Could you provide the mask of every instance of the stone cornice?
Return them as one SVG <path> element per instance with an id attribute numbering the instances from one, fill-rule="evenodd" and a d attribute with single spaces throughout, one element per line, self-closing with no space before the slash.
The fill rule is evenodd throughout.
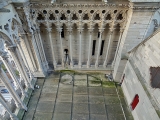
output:
<path id="1" fill-rule="evenodd" d="M 83 8 L 81 7 L 90 8 L 102 8 L 111 7 L 115 8 L 120 7 L 124 9 L 125 8 L 129 8 L 129 4 L 40 4 L 34 3 L 36 4 L 30 4 L 31 7 L 36 8 L 44 8 L 42 7 L 47 8 L 53 7 L 54 9 L 54 7 L 59 8 L 74 8 L 72 7 L 79 8 Z"/>

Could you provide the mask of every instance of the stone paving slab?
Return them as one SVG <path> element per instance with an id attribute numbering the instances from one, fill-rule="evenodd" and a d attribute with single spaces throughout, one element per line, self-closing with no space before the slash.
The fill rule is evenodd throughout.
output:
<path id="1" fill-rule="evenodd" d="M 77 86 L 87 86 L 87 81 L 83 79 L 79 79 L 81 80 L 74 80 L 74 85 Z"/>
<path id="2" fill-rule="evenodd" d="M 74 95 L 73 98 L 73 102 L 76 103 L 88 103 L 88 95 Z"/>
<path id="3" fill-rule="evenodd" d="M 24 119 L 27 120 L 32 120 L 33 116 L 34 118 L 34 112 L 36 111 L 32 110 L 28 110 L 28 111 L 25 115 Z"/>
<path id="4" fill-rule="evenodd" d="M 111 114 L 114 113 L 119 114 L 123 114 L 120 104 L 111 104 L 113 105 L 109 105 L 105 106 L 107 107 L 107 111 L 109 115 L 111 112 Z"/>
<path id="5" fill-rule="evenodd" d="M 93 114 L 90 115 L 90 120 L 107 120 L 107 119 L 106 115 Z"/>
<path id="6" fill-rule="evenodd" d="M 44 86 L 53 86 L 58 87 L 59 80 L 57 79 L 58 80 L 53 80 L 53 78 L 50 79 L 52 80 L 46 80 L 44 84 Z"/>
<path id="7" fill-rule="evenodd" d="M 56 95 L 56 93 L 42 93 L 40 97 L 39 101 L 55 101 Z"/>
<path id="8" fill-rule="evenodd" d="M 74 112 L 77 113 L 86 113 L 84 114 L 89 113 L 89 111 L 88 104 L 86 103 L 74 103 L 73 106 L 73 114 Z"/>
<path id="9" fill-rule="evenodd" d="M 74 78 L 76 80 L 87 80 L 87 75 L 75 75 Z"/>
<path id="10" fill-rule="evenodd" d="M 90 106 L 90 113 L 93 114 L 97 114 L 106 115 L 106 113 L 105 104 L 92 104 L 88 105 Z"/>
<path id="11" fill-rule="evenodd" d="M 79 95 L 84 95 L 88 94 L 88 92 L 87 87 L 82 87 L 84 86 L 79 87 L 75 86 L 74 89 L 74 94 Z"/>
<path id="12" fill-rule="evenodd" d="M 117 93 L 115 88 L 113 87 L 104 87 L 103 90 L 104 94 L 107 95 L 116 95 L 117 97 Z"/>
<path id="13" fill-rule="evenodd" d="M 57 102 L 72 102 L 72 95 L 70 94 L 61 94 L 59 93 L 57 98 Z"/>
<path id="14" fill-rule="evenodd" d="M 71 102 L 57 102 L 55 107 L 55 111 L 53 112 L 58 113 L 71 113 Z"/>
<path id="15" fill-rule="evenodd" d="M 36 113 L 37 111 L 40 112 L 53 112 L 54 104 L 54 102 L 52 101 L 39 101 L 38 106 L 37 104 Z"/>
<path id="16" fill-rule="evenodd" d="M 70 120 L 71 118 L 71 114 L 63 113 L 55 113 L 53 119 L 51 120 Z"/>
<path id="17" fill-rule="evenodd" d="M 90 94 L 89 99 L 89 103 L 92 104 L 104 104 L 104 97 L 102 96 L 91 96 Z"/>
<path id="18" fill-rule="evenodd" d="M 103 95 L 102 88 L 103 87 L 89 87 L 89 94 L 91 95 L 102 96 Z"/>
<path id="19" fill-rule="evenodd" d="M 72 120 L 89 120 L 89 114 L 81 114 L 73 113 Z"/>
<path id="20" fill-rule="evenodd" d="M 42 93 L 56 93 L 57 91 L 57 87 L 51 86 L 44 86 L 42 90 Z"/>
<path id="21" fill-rule="evenodd" d="M 52 113 L 38 112 L 36 112 L 34 116 L 34 119 L 32 120 L 51 120 L 52 118 Z"/>
<path id="22" fill-rule="evenodd" d="M 124 116 L 122 115 L 124 114 L 119 115 L 119 114 L 112 113 L 114 114 L 108 114 L 108 119 L 111 120 L 125 120 Z"/>
<path id="23" fill-rule="evenodd" d="M 120 102 L 117 96 L 104 96 L 105 98 L 105 103 L 106 105 L 115 104 L 120 104 Z"/>
<path id="24" fill-rule="evenodd" d="M 70 86 L 66 86 L 62 85 L 64 86 L 60 86 L 58 92 L 58 94 L 72 94 L 72 87 Z"/>
<path id="25" fill-rule="evenodd" d="M 37 102 L 38 102 L 37 99 L 34 99 L 32 97 L 28 105 L 28 109 L 29 111 L 32 110 L 36 110 Z"/>

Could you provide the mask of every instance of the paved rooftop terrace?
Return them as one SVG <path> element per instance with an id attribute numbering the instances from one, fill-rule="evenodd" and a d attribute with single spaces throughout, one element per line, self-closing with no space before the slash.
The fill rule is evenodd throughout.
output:
<path id="1" fill-rule="evenodd" d="M 133 120 L 133 119 L 125 102 L 123 94 L 121 89 L 118 85 L 117 90 L 119 94 L 119 99 L 118 97 L 114 83 L 109 81 L 105 78 L 104 74 L 98 73 L 79 73 L 71 71 L 63 71 L 59 72 L 52 74 L 45 79 L 38 79 L 36 83 L 40 88 L 34 90 L 32 97 L 30 99 L 28 106 L 28 111 L 24 114 L 23 120 L 125 120 L 125 116 L 127 120 Z M 123 112 L 124 109 L 124 114 Z"/>

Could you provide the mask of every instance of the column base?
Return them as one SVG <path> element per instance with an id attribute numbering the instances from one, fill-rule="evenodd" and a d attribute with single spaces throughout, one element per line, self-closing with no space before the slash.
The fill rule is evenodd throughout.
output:
<path id="1" fill-rule="evenodd" d="M 78 67 L 81 68 L 82 66 L 82 64 L 80 63 L 78 63 Z"/>
<path id="2" fill-rule="evenodd" d="M 90 68 L 90 63 L 91 62 L 87 61 L 87 68 Z"/>
<path id="3" fill-rule="evenodd" d="M 70 67 L 73 68 L 73 62 L 70 62 Z"/>
<path id="4" fill-rule="evenodd" d="M 95 66 L 95 68 L 98 68 L 99 64 L 98 66 L 98 61 L 96 61 Z"/>
<path id="5" fill-rule="evenodd" d="M 53 64 L 55 69 L 57 67 L 57 63 L 55 62 Z"/>

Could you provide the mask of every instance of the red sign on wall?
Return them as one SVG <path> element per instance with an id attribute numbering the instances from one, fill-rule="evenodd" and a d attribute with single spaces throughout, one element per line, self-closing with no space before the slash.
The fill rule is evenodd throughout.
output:
<path id="1" fill-rule="evenodd" d="M 132 111 L 133 110 L 134 110 L 137 105 L 139 102 L 139 98 L 138 94 L 136 94 L 131 104 Z"/>

